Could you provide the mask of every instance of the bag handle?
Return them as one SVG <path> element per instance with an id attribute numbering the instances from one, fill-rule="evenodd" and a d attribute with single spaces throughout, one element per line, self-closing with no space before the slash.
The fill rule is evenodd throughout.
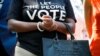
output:
<path id="1" fill-rule="evenodd" d="M 71 30 L 68 24 L 64 23 L 64 25 L 65 25 L 68 32 L 71 36 L 71 40 L 74 40 L 75 39 L 74 35 L 73 35 Z"/>

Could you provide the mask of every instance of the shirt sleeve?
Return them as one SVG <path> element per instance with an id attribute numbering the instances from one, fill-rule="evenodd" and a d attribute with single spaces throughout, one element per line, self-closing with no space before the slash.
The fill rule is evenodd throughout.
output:
<path id="1" fill-rule="evenodd" d="M 23 5 L 22 0 L 12 0 L 10 6 L 10 8 L 8 12 L 8 17 L 6 18 L 11 19 L 17 19 L 17 20 L 22 17 L 22 3 Z"/>
<path id="2" fill-rule="evenodd" d="M 66 8 L 65 6 L 66 12 L 66 16 L 67 18 L 71 18 L 74 19 L 75 23 L 76 21 L 74 13 L 70 0 L 66 0 Z"/>

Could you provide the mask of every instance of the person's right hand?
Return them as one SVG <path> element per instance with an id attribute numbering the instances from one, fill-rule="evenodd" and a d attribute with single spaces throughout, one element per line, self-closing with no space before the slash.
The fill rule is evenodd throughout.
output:
<path id="1" fill-rule="evenodd" d="M 43 19 L 42 25 L 44 29 L 49 31 L 53 31 L 55 27 L 56 27 L 54 23 L 56 22 L 52 19 L 52 17 L 47 15 L 43 15 L 42 17 L 42 21 Z"/>

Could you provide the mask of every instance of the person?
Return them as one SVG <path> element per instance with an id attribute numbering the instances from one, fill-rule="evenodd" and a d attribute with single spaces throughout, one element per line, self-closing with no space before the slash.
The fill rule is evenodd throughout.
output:
<path id="1" fill-rule="evenodd" d="M 66 29 L 66 25 L 69 25 L 71 29 L 72 32 L 74 33 L 75 24 L 76 20 L 74 15 L 72 7 L 69 0 L 58 0 L 60 1 L 56 0 L 12 0 L 11 6 L 8 14 L 8 25 L 10 26 L 8 26 L 10 30 L 15 31 L 17 32 L 18 36 L 19 46 L 18 44 L 15 54 L 16 52 L 15 56 L 41 56 L 43 55 L 42 48 L 42 37 L 54 38 L 57 32 L 58 35 L 58 38 L 61 39 L 66 39 L 66 35 L 67 31 Z"/>
<path id="2" fill-rule="evenodd" d="M 3 56 L 14 56 L 14 52 L 16 43 L 16 33 L 10 31 L 8 28 L 7 17 L 6 19 L 8 11 L 11 0 L 0 0 L 0 56 L 2 55 Z"/>
<path id="3" fill-rule="evenodd" d="M 6 52 L 4 47 L 1 41 L 0 42 L 0 55 L 7 56 L 9 56 L 7 52 Z"/>
<path id="4" fill-rule="evenodd" d="M 90 39 L 91 43 L 90 44 L 90 48 L 92 55 L 93 56 L 100 56 L 100 25 L 99 27 L 100 23 L 100 18 L 99 20 L 100 16 L 100 8 L 99 10 L 100 6 L 100 0 L 85 0 L 85 7 L 84 5 L 85 9 L 85 13 L 86 25 L 87 29 Z"/>
<path id="5" fill-rule="evenodd" d="M 70 0 L 72 4 L 73 9 L 75 14 L 75 16 L 77 20 L 75 31 L 74 35 L 75 37 L 75 39 L 80 40 L 87 40 L 88 39 L 88 35 L 86 29 L 84 15 L 84 7 L 82 2 L 84 1 L 82 0 Z M 80 26 L 81 25 L 83 26 Z"/>

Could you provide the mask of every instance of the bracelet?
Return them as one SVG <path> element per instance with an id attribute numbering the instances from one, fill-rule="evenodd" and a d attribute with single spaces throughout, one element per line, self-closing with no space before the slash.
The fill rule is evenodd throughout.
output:
<path id="1" fill-rule="evenodd" d="M 44 30 L 40 28 L 40 26 L 41 22 L 38 22 L 37 25 L 37 29 L 41 32 L 45 31 Z"/>

